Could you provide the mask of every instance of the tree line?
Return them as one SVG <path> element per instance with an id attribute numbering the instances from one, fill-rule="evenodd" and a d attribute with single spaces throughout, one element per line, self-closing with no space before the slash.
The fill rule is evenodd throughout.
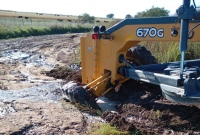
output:
<path id="1" fill-rule="evenodd" d="M 164 8 L 154 7 L 155 6 L 151 7 L 152 8 L 145 10 L 147 11 L 138 12 L 136 15 L 132 16 L 129 14 L 128 13 L 125 17 L 125 19 L 132 18 L 137 18 L 152 17 L 158 17 L 165 16 L 169 16 L 169 10 L 167 10 Z M 79 20 L 85 22 L 90 22 L 94 21 L 95 17 L 93 16 L 88 15 L 90 14 L 85 13 L 83 14 L 78 16 Z M 106 18 L 114 18 L 114 14 L 112 13 L 110 13 L 106 15 Z"/>

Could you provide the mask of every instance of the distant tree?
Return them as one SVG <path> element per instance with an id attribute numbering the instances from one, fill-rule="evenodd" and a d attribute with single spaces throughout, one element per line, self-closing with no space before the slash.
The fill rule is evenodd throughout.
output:
<path id="1" fill-rule="evenodd" d="M 114 16 L 114 14 L 112 13 L 108 14 L 105 16 L 108 18 L 113 18 Z"/>
<path id="2" fill-rule="evenodd" d="M 151 17 L 158 17 L 165 16 L 169 16 L 169 10 L 167 10 L 163 8 L 155 7 L 150 8 L 152 9 L 148 9 L 145 11 L 139 12 L 133 17 L 136 18 Z"/>
<path id="3" fill-rule="evenodd" d="M 141 11 L 143 12 L 139 12 L 133 17 L 136 18 L 141 18 L 145 17 L 145 11 Z"/>
<path id="4" fill-rule="evenodd" d="M 133 17 L 129 14 L 128 13 L 125 17 L 125 19 L 128 19 Z"/>
<path id="5" fill-rule="evenodd" d="M 79 21 L 84 22 L 90 22 L 94 21 L 95 17 L 93 16 L 88 15 L 90 14 L 85 13 L 83 14 L 78 16 L 79 20 Z"/>

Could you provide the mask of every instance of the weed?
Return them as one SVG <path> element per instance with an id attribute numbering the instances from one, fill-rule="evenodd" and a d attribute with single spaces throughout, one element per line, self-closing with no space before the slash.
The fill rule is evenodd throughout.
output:
<path id="1" fill-rule="evenodd" d="M 119 131 L 116 127 L 112 127 L 110 124 L 106 123 L 102 124 L 95 124 L 90 134 L 93 135 L 127 135 L 130 133 L 128 132 L 123 131 L 125 132 L 122 131 Z"/>
<path id="2" fill-rule="evenodd" d="M 181 53 L 179 49 L 179 42 L 141 42 L 141 44 L 145 46 L 148 50 L 150 50 L 152 54 L 156 57 L 158 63 L 172 62 L 176 61 L 180 61 L 181 55 Z M 188 45 L 188 49 L 185 54 L 185 60 L 195 59 L 200 58 L 200 54 L 198 53 L 200 50 L 200 43 L 196 43 L 198 42 L 194 43 L 189 43 Z"/>

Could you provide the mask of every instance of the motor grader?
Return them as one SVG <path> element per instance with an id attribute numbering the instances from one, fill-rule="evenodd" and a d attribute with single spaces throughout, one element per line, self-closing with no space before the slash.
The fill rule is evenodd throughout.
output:
<path id="1" fill-rule="evenodd" d="M 88 33 L 85 37 L 81 37 L 81 52 L 82 74 L 82 84 L 85 84 L 84 89 L 95 98 L 102 96 L 118 85 L 130 79 L 133 79 L 146 82 L 157 85 L 159 85 L 165 98 L 172 101 L 191 104 L 195 104 L 200 103 L 200 59 L 190 60 L 185 60 L 185 52 L 187 49 L 188 42 L 199 42 L 200 22 L 200 12 L 193 1 L 194 4 L 192 6 L 190 0 L 183 0 L 183 4 L 176 10 L 178 16 L 152 18 L 130 19 L 126 19 L 106 30 L 105 26 L 95 26 L 92 33 Z M 144 47 L 138 44 L 142 41 L 179 41 L 180 45 L 181 57 L 180 61 L 165 63 L 156 63 L 155 57 Z"/>

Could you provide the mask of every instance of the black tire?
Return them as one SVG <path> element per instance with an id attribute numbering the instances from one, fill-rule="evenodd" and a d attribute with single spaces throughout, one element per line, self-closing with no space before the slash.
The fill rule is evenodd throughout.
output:
<path id="1" fill-rule="evenodd" d="M 129 49 L 126 53 L 127 60 L 133 64 L 137 66 L 144 65 L 153 64 L 157 64 L 156 58 L 153 55 L 152 57 L 152 53 L 143 46 L 139 45 L 135 45 L 135 46 Z"/>

